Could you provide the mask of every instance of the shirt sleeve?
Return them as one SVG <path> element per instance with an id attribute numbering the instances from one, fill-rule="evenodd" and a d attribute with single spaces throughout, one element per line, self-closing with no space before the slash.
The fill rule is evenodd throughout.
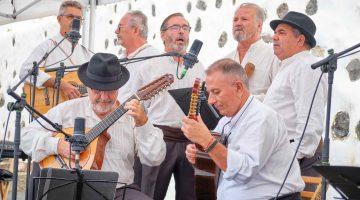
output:
<path id="1" fill-rule="evenodd" d="M 142 164 L 145 164 L 149 166 L 155 166 L 160 165 L 165 158 L 166 152 L 166 147 L 165 143 L 163 139 L 163 134 L 162 130 L 153 126 L 148 119 L 147 123 L 140 127 L 136 127 L 134 128 L 135 134 L 135 141 L 137 152 L 138 155 Z"/>
<path id="2" fill-rule="evenodd" d="M 296 112 L 296 138 L 294 138 L 295 142 L 291 143 L 293 149 L 296 149 L 304 128 L 315 89 L 321 73 L 320 70 L 313 70 L 307 65 L 305 66 L 299 66 L 297 73 L 293 77 L 291 81 L 292 91 L 294 95 L 294 99 Z M 313 103 L 307 127 L 296 158 L 300 159 L 304 157 L 312 157 L 316 150 L 320 141 L 323 130 L 323 126 L 326 92 L 326 77 L 323 76 L 321 81 Z"/>
<path id="3" fill-rule="evenodd" d="M 57 154 L 57 146 L 59 138 L 53 137 L 53 131 L 48 131 L 54 129 L 43 120 L 39 118 L 39 119 L 35 120 L 26 127 L 23 128 L 21 134 L 21 143 L 20 148 L 28 155 L 30 155 L 35 162 L 39 162 L 48 156 L 51 155 Z M 60 116 L 57 114 L 61 111 L 56 107 L 48 111 L 48 113 L 45 116 L 52 122 L 60 124 L 57 120 L 56 122 L 55 119 L 60 119 Z M 43 125 L 49 130 L 47 130 L 38 123 L 37 120 Z"/>
<path id="4" fill-rule="evenodd" d="M 21 66 L 19 75 L 20 79 L 21 79 L 27 75 L 29 71 L 33 68 L 33 62 L 39 62 L 42 58 L 48 51 L 50 47 L 50 40 L 47 40 L 38 46 L 30 55 Z M 41 87 L 47 80 L 51 78 L 51 76 L 41 70 L 39 70 L 39 74 L 38 72 L 36 87 Z M 26 80 L 29 84 L 30 82 L 30 77 L 29 76 Z M 46 61 L 42 63 L 41 63 L 40 67 L 44 66 L 44 65 Z"/>
<path id="5" fill-rule="evenodd" d="M 227 158 L 227 168 L 225 172 L 223 172 L 223 178 L 230 181 L 231 180 L 236 181 L 242 183 L 246 183 L 260 171 L 267 162 L 271 156 L 275 149 L 277 143 L 274 134 L 277 129 L 278 123 L 274 120 L 278 120 L 274 117 L 264 117 L 259 119 L 248 121 L 245 126 L 241 126 L 241 135 L 239 132 L 235 133 L 234 131 L 234 136 L 229 142 Z M 241 138 L 241 143 L 240 140 L 240 136 Z"/>

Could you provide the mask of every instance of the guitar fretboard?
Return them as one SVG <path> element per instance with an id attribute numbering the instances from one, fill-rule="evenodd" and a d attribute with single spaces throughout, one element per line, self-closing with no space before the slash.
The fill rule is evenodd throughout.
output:
<path id="1" fill-rule="evenodd" d="M 92 128 L 85 136 L 89 144 L 95 139 L 103 132 L 114 123 L 123 115 L 128 111 L 128 110 L 124 108 L 125 103 L 130 101 L 134 99 L 140 99 L 136 96 L 138 95 L 133 95 L 128 99 L 120 106 L 115 110 L 107 116 L 99 123 Z"/>

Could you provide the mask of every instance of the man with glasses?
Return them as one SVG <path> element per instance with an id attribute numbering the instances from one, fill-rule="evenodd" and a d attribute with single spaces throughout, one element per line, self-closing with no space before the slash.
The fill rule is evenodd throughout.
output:
<path id="1" fill-rule="evenodd" d="M 110 138 L 105 145 L 102 166 L 97 166 L 98 170 L 118 172 L 119 177 L 116 191 L 115 200 L 122 199 L 124 192 L 124 184 L 126 184 L 125 200 L 128 199 L 150 200 L 151 199 L 132 186 L 134 174 L 133 167 L 135 153 L 139 156 L 141 163 L 151 166 L 160 164 L 163 160 L 165 156 L 165 144 L 162 131 L 151 124 L 146 115 L 143 108 L 138 100 L 133 99 L 125 104 L 124 108 L 128 111 L 105 131 L 99 138 L 103 137 Z M 90 62 L 85 63 L 79 68 L 78 73 L 79 78 L 87 88 L 88 92 L 88 97 L 73 99 L 62 103 L 51 109 L 44 115 L 49 119 L 65 128 L 73 127 L 75 118 L 80 117 L 85 118 L 85 124 L 86 128 L 92 128 L 103 120 L 107 116 L 120 106 L 120 102 L 117 100 L 118 92 L 129 79 L 129 73 L 127 69 L 119 64 L 117 56 L 105 53 L 97 53 L 91 58 Z M 53 137 L 52 127 L 47 124 L 44 120 L 38 119 L 46 127 L 42 127 L 37 121 L 33 121 L 30 125 L 22 129 L 21 148 L 37 162 L 38 162 L 50 155 L 59 155 L 67 158 L 75 152 L 70 152 L 70 144 L 63 138 Z"/>
<path id="2" fill-rule="evenodd" d="M 249 80 L 249 91 L 257 98 L 262 101 L 271 83 L 275 76 L 278 69 L 278 64 L 279 62 L 277 58 L 274 54 L 271 45 L 265 43 L 260 37 L 263 23 L 266 18 L 266 13 L 264 9 L 253 3 L 242 3 L 235 12 L 233 20 L 233 36 L 237 42 L 237 48 L 228 55 L 226 57 L 234 60 L 239 63 L 244 67 Z"/>
<path id="3" fill-rule="evenodd" d="M 76 18 L 82 20 L 83 12 L 83 8 L 81 4 L 77 1 L 64 1 L 60 7 L 58 17 L 57 15 L 57 20 L 60 26 L 59 34 L 45 41 L 38 46 L 30 55 L 22 65 L 19 74 L 20 78 L 23 78 L 33 67 L 33 62 L 37 62 L 41 60 L 41 58 L 58 44 L 66 35 L 66 33 L 70 32 L 73 19 Z M 74 50 L 72 53 L 72 45 L 70 41 L 66 39 L 57 47 L 41 65 L 41 69 L 38 74 L 37 79 L 36 87 L 54 87 L 55 79 L 48 74 L 41 70 L 51 68 L 55 68 L 60 66 L 60 61 L 64 63 L 65 66 L 72 66 L 81 64 L 87 62 L 90 58 L 92 54 L 85 47 L 80 44 L 76 45 Z M 60 86 L 60 90 L 64 95 L 70 99 L 80 97 L 80 93 L 76 87 L 67 82 L 63 81 Z M 31 82 L 30 77 L 26 82 Z"/>
<path id="4" fill-rule="evenodd" d="M 209 95 L 208 103 L 214 105 L 223 116 L 214 130 L 222 135 L 223 143 L 216 140 L 203 122 L 200 115 L 196 121 L 185 116 L 182 121 L 183 123 L 182 130 L 187 138 L 192 142 L 201 145 L 220 170 L 218 182 L 217 195 L 217 200 L 232 199 L 250 200 L 261 199 L 273 199 L 277 194 L 281 186 L 291 162 L 294 152 L 291 147 L 287 135 L 285 125 L 280 115 L 251 95 L 248 89 L 248 79 L 242 66 L 231 59 L 222 59 L 212 64 L 206 71 L 206 77 L 205 79 Z M 299 164 L 295 161 L 292 165 L 289 175 L 281 191 L 278 199 L 285 200 L 300 200 L 300 192 L 304 188 L 304 183 L 301 178 Z M 186 156 L 190 163 L 195 164 L 196 154 L 196 149 L 195 144 L 189 144 L 186 149 Z"/>
<path id="5" fill-rule="evenodd" d="M 154 200 L 160 200 L 164 199 L 172 176 L 174 174 L 176 193 L 176 200 L 186 199 L 187 200 L 196 199 L 194 187 L 194 170 L 191 164 L 187 161 L 184 153 L 186 146 L 189 142 L 180 130 L 182 117 L 185 116 L 182 110 L 168 92 L 164 92 L 149 101 L 144 102 L 144 106 L 147 111 L 150 121 L 156 126 L 162 129 L 164 134 L 164 139 L 166 143 L 166 157 L 160 167 L 156 182 L 154 196 Z M 195 79 L 204 77 L 204 69 L 201 63 L 195 64 L 193 68 L 189 70 L 183 79 L 179 79 L 181 72 L 184 68 L 184 62 L 183 58 L 173 57 L 164 57 L 153 59 L 141 67 L 144 67 L 136 74 L 131 86 L 136 89 L 142 85 L 149 82 L 155 78 L 167 73 L 173 74 L 176 78 L 170 89 L 176 89 L 192 87 Z M 175 13 L 168 16 L 162 23 L 160 30 L 165 52 L 171 52 L 175 51 L 183 55 L 185 54 L 189 41 L 190 27 L 188 22 L 181 13 Z"/>
<path id="6" fill-rule="evenodd" d="M 148 30 L 148 20 L 145 14 L 140 11 L 128 11 L 121 19 L 115 32 L 117 36 L 118 42 L 121 46 L 125 48 L 125 57 L 129 59 L 147 56 L 158 55 L 160 54 L 160 51 L 155 48 L 147 42 Z M 142 165 L 138 156 L 135 156 L 134 171 L 135 171 L 134 182 L 136 184 L 142 189 L 140 190 L 149 196 L 149 197 L 153 197 L 155 186 L 156 177 L 158 172 L 159 167 L 151 167 L 146 165 Z M 128 82 L 124 85 L 122 90 L 119 91 L 119 99 L 122 103 L 130 96 L 135 92 L 131 90 L 130 83 L 135 77 L 136 72 L 143 69 L 141 66 L 145 65 L 149 60 L 142 61 L 128 64 L 124 64 L 130 73 L 130 77 Z"/>

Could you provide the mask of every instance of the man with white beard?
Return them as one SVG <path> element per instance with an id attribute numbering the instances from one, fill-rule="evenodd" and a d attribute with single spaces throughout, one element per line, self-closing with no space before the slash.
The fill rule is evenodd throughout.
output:
<path id="1" fill-rule="evenodd" d="M 266 18 L 265 10 L 253 3 L 244 3 L 239 6 L 234 15 L 233 22 L 233 37 L 238 43 L 237 48 L 225 57 L 230 58 L 241 64 L 244 67 L 249 80 L 249 89 L 251 93 L 261 101 L 262 101 L 278 69 L 278 58 L 274 55 L 272 47 L 264 42 L 261 38 L 262 25 Z"/>

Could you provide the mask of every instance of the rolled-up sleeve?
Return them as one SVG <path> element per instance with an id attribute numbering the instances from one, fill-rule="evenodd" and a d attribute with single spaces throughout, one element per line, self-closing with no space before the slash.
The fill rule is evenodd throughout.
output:
<path id="1" fill-rule="evenodd" d="M 146 124 L 140 127 L 135 127 L 134 131 L 135 131 L 136 144 L 137 148 L 137 153 L 140 159 L 141 163 L 150 166 L 155 166 L 160 165 L 165 158 L 166 152 L 166 147 L 165 143 L 163 139 L 163 134 L 162 130 L 153 126 L 148 120 Z"/>
<path id="2" fill-rule="evenodd" d="M 30 124 L 26 127 L 22 129 L 21 138 L 21 143 L 20 148 L 28 155 L 30 155 L 35 162 L 39 162 L 49 155 L 57 154 L 57 146 L 59 138 L 52 137 L 53 132 L 49 131 L 44 128 L 35 120 Z M 55 122 L 58 122 L 53 119 L 59 118 L 61 117 L 56 117 L 59 112 L 56 108 L 51 109 L 45 116 L 52 121 Z M 38 120 L 49 129 L 52 130 L 53 128 L 49 125 L 42 119 L 36 119 Z"/>

